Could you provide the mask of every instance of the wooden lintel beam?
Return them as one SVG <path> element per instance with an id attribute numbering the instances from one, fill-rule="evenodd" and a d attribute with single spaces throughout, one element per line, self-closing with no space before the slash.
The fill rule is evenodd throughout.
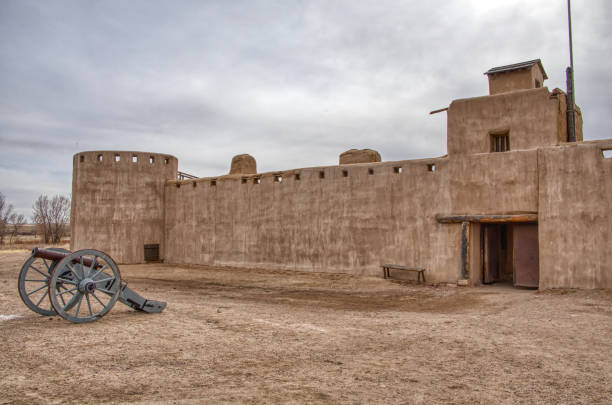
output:
<path id="1" fill-rule="evenodd" d="M 438 215 L 436 218 L 439 223 L 456 223 L 469 222 L 492 223 L 503 223 L 526 222 L 538 222 L 538 217 L 537 213 L 525 213 L 523 214 L 502 214 L 480 215 L 448 215 L 450 216 Z"/>

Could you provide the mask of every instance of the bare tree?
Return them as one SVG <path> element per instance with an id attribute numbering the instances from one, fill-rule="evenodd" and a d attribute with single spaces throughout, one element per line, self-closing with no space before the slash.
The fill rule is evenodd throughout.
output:
<path id="1" fill-rule="evenodd" d="M 9 226 L 9 220 L 11 217 L 13 208 L 12 204 L 7 204 L 5 196 L 0 192 L 0 244 L 2 244 L 4 240 L 5 235 L 7 234 Z"/>
<path id="2" fill-rule="evenodd" d="M 38 233 L 42 236 L 44 243 L 50 243 L 50 223 L 48 215 L 49 207 L 49 198 L 45 195 L 40 195 L 35 202 L 33 206 L 33 210 L 32 221 L 36 226 Z"/>
<path id="3" fill-rule="evenodd" d="M 43 238 L 45 243 L 59 243 L 66 230 L 70 215 L 70 200 L 64 196 L 57 195 L 50 199 L 44 194 L 38 197 L 34 204 L 33 209 L 32 221 L 36 224 L 38 229 Z"/>
<path id="4" fill-rule="evenodd" d="M 14 238 L 18 235 L 20 227 L 26 223 L 25 215 L 21 214 L 12 214 L 9 220 L 9 222 L 11 226 L 10 235 L 10 239 L 9 243 L 12 243 Z"/>
<path id="5" fill-rule="evenodd" d="M 70 218 L 70 201 L 67 197 L 57 195 L 51 200 L 50 209 L 51 227 L 52 243 L 59 243 L 66 232 L 66 228 Z"/>

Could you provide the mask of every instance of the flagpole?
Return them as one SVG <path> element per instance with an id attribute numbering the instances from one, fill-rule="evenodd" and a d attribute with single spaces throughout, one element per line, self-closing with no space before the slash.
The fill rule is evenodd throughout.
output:
<path id="1" fill-rule="evenodd" d="M 570 67 L 567 68 L 566 73 L 567 97 L 567 104 L 568 138 L 568 142 L 576 142 L 575 112 L 575 101 L 574 78 L 573 51 L 572 36 L 571 13 L 571 0 L 567 0 L 568 16 L 569 38 L 570 62 Z"/>

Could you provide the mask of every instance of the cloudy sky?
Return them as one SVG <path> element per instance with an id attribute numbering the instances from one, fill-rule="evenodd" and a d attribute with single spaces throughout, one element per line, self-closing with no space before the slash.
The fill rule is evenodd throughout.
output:
<path id="1" fill-rule="evenodd" d="M 448 106 L 452 99 L 486 95 L 489 89 L 483 72 L 493 67 L 541 57 L 549 78 L 545 86 L 565 88 L 565 68 L 569 63 L 566 0 L 395 0 L 320 0 L 218 1 L 0 0 L 0 190 L 20 213 L 30 216 L 32 203 L 39 193 L 70 194 L 73 153 L 89 150 L 130 150 L 169 153 L 179 158 L 179 169 L 202 177 L 227 173 L 232 155 L 250 152 L 257 160 L 259 171 L 337 164 L 338 154 L 350 148 L 374 148 L 388 161 L 446 154 L 446 114 L 427 115 L 432 110 Z M 585 139 L 611 138 L 612 118 L 612 0 L 576 0 L 572 3 L 577 101 L 585 118 Z"/>

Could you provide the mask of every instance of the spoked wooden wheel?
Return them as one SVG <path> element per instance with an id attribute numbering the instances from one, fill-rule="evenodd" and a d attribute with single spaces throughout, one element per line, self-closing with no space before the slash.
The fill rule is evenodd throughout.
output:
<path id="1" fill-rule="evenodd" d="M 50 260 L 31 256 L 24 264 L 21 269 L 18 280 L 18 290 L 21 298 L 25 305 L 33 311 L 42 315 L 49 316 L 55 315 L 56 313 L 49 301 L 48 289 L 50 274 L 54 269 L 57 263 Z M 49 248 L 49 250 L 65 253 L 70 253 L 70 251 L 59 248 Z M 67 289 L 64 284 L 60 283 L 55 287 L 63 291 Z"/>
<path id="2" fill-rule="evenodd" d="M 49 281 L 49 297 L 53 308 L 57 314 L 70 321 L 80 323 L 95 321 L 106 314 L 112 308 L 119 297 L 121 283 L 119 269 L 113 260 L 105 253 L 95 250 L 86 249 L 75 252 L 62 259 L 52 271 Z"/>

